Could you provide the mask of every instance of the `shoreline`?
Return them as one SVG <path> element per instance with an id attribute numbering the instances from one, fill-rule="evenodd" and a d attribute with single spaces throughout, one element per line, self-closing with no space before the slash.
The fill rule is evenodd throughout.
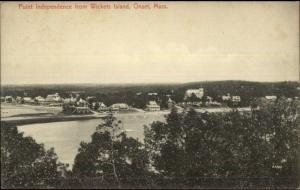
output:
<path id="1" fill-rule="evenodd" d="M 70 115 L 62 114 L 61 110 L 63 109 L 60 107 L 49 107 L 37 105 L 31 105 L 21 104 L 23 105 L 13 104 L 1 103 L 1 123 L 4 122 L 11 124 L 20 126 L 21 125 L 25 125 L 39 123 L 46 123 L 66 121 L 86 120 L 93 119 L 98 119 L 104 117 L 105 115 L 98 114 L 80 115 Z"/>
<path id="2" fill-rule="evenodd" d="M 43 123 L 61 122 L 66 121 L 78 121 L 83 120 L 100 119 L 106 116 L 108 114 L 102 113 L 93 112 L 93 114 L 85 115 L 67 115 L 61 114 L 61 108 L 56 108 L 42 106 L 22 105 L 6 105 L 1 104 L 1 123 L 4 122 L 15 125 L 19 126 L 32 124 Z M 161 115 L 161 114 L 165 115 L 169 113 L 168 109 L 155 112 L 150 112 L 144 111 L 142 112 L 137 110 L 133 112 L 117 112 L 116 115 L 146 114 L 156 114 Z M 209 112 L 227 112 L 232 110 L 232 108 L 222 107 L 224 108 L 201 108 L 195 109 L 198 113 Z M 2 112 L 6 109 L 11 110 L 9 109 L 20 108 L 22 109 L 12 115 L 2 116 Z M 243 112 L 252 110 L 248 107 L 239 107 L 238 110 Z M 31 110 L 27 113 L 26 111 L 24 114 L 23 110 L 28 110 L 26 109 Z"/>
<path id="3" fill-rule="evenodd" d="M 15 125 L 20 126 L 32 124 L 43 123 L 61 122 L 66 121 L 74 121 L 87 120 L 96 119 L 100 119 L 105 116 L 104 115 L 102 116 L 89 115 L 81 116 L 76 116 L 72 115 L 74 116 L 61 116 L 57 117 L 53 116 L 49 117 L 44 117 L 26 118 L 22 118 L 12 117 L 8 119 L 6 117 L 5 119 L 1 118 L 1 122 L 6 122 L 6 123 Z"/>

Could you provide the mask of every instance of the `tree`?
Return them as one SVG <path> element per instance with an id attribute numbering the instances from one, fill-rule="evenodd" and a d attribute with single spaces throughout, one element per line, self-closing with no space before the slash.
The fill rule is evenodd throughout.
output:
<path id="1" fill-rule="evenodd" d="M 133 98 L 134 98 L 133 102 L 133 106 L 134 106 L 138 108 L 142 109 L 146 108 L 146 106 L 150 99 L 149 98 L 147 94 L 145 93 L 143 93 L 139 95 L 134 95 Z"/>
<path id="2" fill-rule="evenodd" d="M 196 96 L 195 93 L 192 93 L 191 96 L 187 97 L 186 100 L 188 102 L 200 102 L 201 99 Z"/>
<path id="3" fill-rule="evenodd" d="M 62 107 L 62 111 L 65 113 L 69 114 L 74 113 L 75 109 L 76 111 L 75 104 L 71 102 L 67 103 L 63 103 Z"/>
<path id="4" fill-rule="evenodd" d="M 99 102 L 96 102 L 93 108 L 94 110 L 98 110 L 100 106 Z"/>
<path id="5" fill-rule="evenodd" d="M 79 152 L 76 157 L 73 169 L 73 173 L 76 177 L 83 178 L 87 177 L 91 178 L 100 179 L 102 185 L 109 185 L 115 186 L 143 184 L 142 180 L 146 180 L 148 173 L 148 158 L 147 153 L 143 148 L 142 144 L 135 139 L 127 137 L 126 133 L 119 127 L 120 121 L 117 121 L 115 117 L 110 113 L 97 128 L 95 133 L 92 136 L 92 141 L 88 143 L 81 142 Z M 91 185 L 89 182 L 84 185 Z"/>
<path id="6" fill-rule="evenodd" d="M 208 100 L 207 96 L 203 96 L 201 100 L 203 106 L 206 106 L 206 104 Z"/>
<path id="7" fill-rule="evenodd" d="M 30 137 L 23 137 L 23 134 L 18 132 L 17 128 L 8 124 L 4 122 L 1 122 L 1 187 L 6 188 L 17 188 L 50 187 L 55 187 L 59 185 L 59 181 L 62 176 L 62 172 L 66 170 L 66 166 L 58 162 L 57 159 L 58 159 L 55 153 L 53 148 L 49 150 L 45 150 L 42 144 L 38 144 Z"/>
<path id="8" fill-rule="evenodd" d="M 300 104 L 299 100 L 293 100 L 291 101 L 285 98 L 281 98 L 276 101 L 265 103 L 260 105 L 260 109 L 254 111 L 253 115 L 255 124 L 259 125 L 265 132 L 263 135 L 269 145 L 269 163 L 271 167 L 271 175 L 275 177 L 284 177 L 288 176 L 291 177 L 293 176 L 299 178 L 299 173 L 300 169 L 298 164 L 300 151 L 299 150 L 300 146 L 299 137 L 300 132 L 299 126 L 300 120 L 299 116 L 300 110 Z"/>
<path id="9" fill-rule="evenodd" d="M 200 179 L 208 177 L 227 178 L 239 178 L 241 184 L 236 184 L 250 187 L 256 181 L 246 180 L 240 180 L 254 177 L 264 179 L 267 177 L 276 179 L 277 180 L 265 182 L 266 186 L 272 185 L 276 187 L 283 185 L 283 187 L 295 187 L 299 186 L 299 146 L 299 122 L 300 105 L 298 100 L 290 100 L 282 98 L 275 102 L 264 102 L 263 104 L 257 103 L 260 109 L 254 109 L 250 112 L 241 112 L 234 110 L 228 113 L 198 113 L 192 109 L 186 112 L 178 114 L 175 109 L 167 116 L 166 123 L 160 122 L 153 122 L 150 127 L 145 127 L 145 146 L 149 153 L 153 165 L 161 176 L 176 179 L 185 179 L 181 182 L 189 187 L 201 185 Z M 289 183 L 282 181 L 284 179 L 289 179 Z"/>

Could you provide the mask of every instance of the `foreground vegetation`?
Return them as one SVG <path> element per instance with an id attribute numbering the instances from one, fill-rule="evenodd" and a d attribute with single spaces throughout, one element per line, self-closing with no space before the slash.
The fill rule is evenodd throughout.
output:
<path id="1" fill-rule="evenodd" d="M 54 152 L 55 149 L 45 150 L 43 144 L 37 144 L 33 138 L 29 137 L 24 137 L 23 134 L 18 132 L 16 127 L 8 124 L 4 122 L 1 122 L 1 188 L 42 188 L 53 187 L 58 185 L 58 181 L 64 174 L 66 170 L 66 165 L 58 162 L 57 156 Z"/>
<path id="2" fill-rule="evenodd" d="M 15 127 L 1 123 L 1 187 L 60 187 L 64 188 L 81 187 L 114 188 L 135 187 L 160 187 L 165 188 L 169 187 L 212 188 L 240 188 L 244 187 L 257 188 L 295 188 L 299 186 L 300 176 L 299 156 L 300 152 L 299 130 L 300 126 L 300 100 L 289 100 L 284 97 L 275 101 L 266 101 L 258 100 L 252 102 L 253 108 L 251 112 L 242 112 L 234 111 L 227 113 L 197 113 L 192 109 L 179 114 L 174 108 L 164 122 L 154 122 L 149 126 L 145 126 L 145 140 L 143 144 L 134 139 L 127 136 L 120 126 L 121 121 L 117 121 L 112 114 L 108 115 L 97 128 L 90 143 L 82 142 L 78 151 L 72 171 L 65 171 L 65 167 L 59 164 L 53 150 L 45 151 L 42 145 L 36 144 L 32 138 L 22 136 Z"/>

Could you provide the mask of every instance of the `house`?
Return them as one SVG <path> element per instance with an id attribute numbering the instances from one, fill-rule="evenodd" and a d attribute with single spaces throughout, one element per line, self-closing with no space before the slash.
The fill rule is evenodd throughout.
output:
<path id="1" fill-rule="evenodd" d="M 214 99 L 212 97 L 208 96 L 205 98 L 207 99 L 205 104 L 208 106 L 221 106 L 222 104 L 216 101 L 214 101 Z"/>
<path id="2" fill-rule="evenodd" d="M 90 108 L 95 110 L 99 109 L 100 105 L 103 107 L 106 107 L 104 103 L 102 102 L 97 102 L 99 101 L 95 102 L 92 102 L 91 105 L 89 105 Z"/>
<path id="3" fill-rule="evenodd" d="M 16 98 L 16 102 L 20 104 L 23 104 L 24 102 L 24 101 L 23 97 L 17 96 Z"/>
<path id="4" fill-rule="evenodd" d="M 142 95 L 142 92 L 139 92 L 135 94 L 138 96 Z"/>
<path id="5" fill-rule="evenodd" d="M 99 106 L 98 111 L 108 111 L 109 109 L 103 102 L 99 102 Z"/>
<path id="6" fill-rule="evenodd" d="M 154 93 L 150 92 L 149 94 L 148 92 L 148 96 L 157 96 L 158 94 L 159 93 Z"/>
<path id="7" fill-rule="evenodd" d="M 1 102 L 5 102 L 5 97 L 1 96 Z"/>
<path id="8" fill-rule="evenodd" d="M 90 107 L 93 109 L 97 106 L 97 102 L 92 102 Z"/>
<path id="9" fill-rule="evenodd" d="M 222 104 L 216 101 L 213 101 L 208 104 L 211 106 L 222 106 Z"/>
<path id="10" fill-rule="evenodd" d="M 271 96 L 266 96 L 264 97 L 268 100 L 275 101 L 277 98 L 278 97 L 273 95 Z"/>
<path id="11" fill-rule="evenodd" d="M 195 94 L 196 97 L 201 99 L 202 98 L 204 94 L 204 89 L 202 88 L 198 88 L 200 89 L 190 89 L 186 90 L 184 97 L 185 100 L 190 97 L 193 95 L 191 94 Z"/>
<path id="12" fill-rule="evenodd" d="M 78 101 L 79 101 L 80 98 L 79 97 L 75 97 L 71 96 L 70 101 L 74 103 Z"/>
<path id="13" fill-rule="evenodd" d="M 63 101 L 63 103 L 68 104 L 75 104 L 76 100 L 76 98 L 72 98 L 74 97 L 70 98 L 65 98 Z"/>
<path id="14" fill-rule="evenodd" d="M 149 111 L 159 111 L 160 110 L 160 106 L 155 102 L 157 101 L 149 101 L 149 103 L 145 106 L 148 108 L 145 108 Z"/>
<path id="15" fill-rule="evenodd" d="M 87 101 L 83 100 L 85 99 L 80 98 L 80 100 L 76 102 L 77 106 L 82 107 L 87 107 L 88 105 Z"/>
<path id="16" fill-rule="evenodd" d="M 59 95 L 58 93 L 54 93 L 56 94 L 48 95 L 47 96 L 45 101 L 51 103 L 52 102 L 53 103 L 62 102 L 63 100 Z"/>
<path id="17" fill-rule="evenodd" d="M 240 96 L 232 96 L 232 102 L 241 102 L 241 100 Z"/>
<path id="18" fill-rule="evenodd" d="M 23 99 L 25 104 L 26 103 L 29 104 L 27 103 L 32 104 L 36 102 L 30 97 L 24 97 Z"/>
<path id="19" fill-rule="evenodd" d="M 193 102 L 187 101 L 189 102 L 183 102 L 177 103 L 177 105 L 185 108 L 188 107 L 200 107 L 202 104 L 203 103 L 199 101 L 197 102 Z"/>
<path id="20" fill-rule="evenodd" d="M 14 99 L 13 98 L 12 96 L 5 96 L 5 102 L 10 103 L 12 103 Z"/>
<path id="21" fill-rule="evenodd" d="M 129 106 L 127 104 L 123 103 L 117 103 L 115 104 L 114 104 L 109 107 L 113 108 L 111 109 L 115 111 L 125 110 L 129 110 Z"/>
<path id="22" fill-rule="evenodd" d="M 36 98 L 35 96 L 35 100 L 40 104 L 44 103 L 46 100 L 46 99 L 41 96 L 37 96 Z"/>
<path id="23" fill-rule="evenodd" d="M 231 100 L 231 97 L 229 93 L 227 95 L 223 95 L 222 98 L 223 101 L 227 101 Z"/>

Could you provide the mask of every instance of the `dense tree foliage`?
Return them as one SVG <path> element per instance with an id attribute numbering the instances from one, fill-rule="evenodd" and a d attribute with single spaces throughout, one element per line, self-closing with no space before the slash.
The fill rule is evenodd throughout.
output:
<path id="1" fill-rule="evenodd" d="M 177 113 L 175 109 L 167 116 L 166 123 L 158 122 L 154 122 L 151 127 L 145 129 L 145 147 L 150 153 L 150 157 L 153 161 L 154 166 L 162 176 L 177 179 L 186 179 L 182 182 L 188 186 L 201 185 L 201 183 L 196 179 L 210 177 L 234 178 L 239 177 L 243 178 L 256 177 L 271 177 L 277 180 L 269 182 L 276 186 L 283 182 L 277 179 L 290 178 L 291 180 L 289 185 L 299 183 L 299 159 L 298 157 L 300 152 L 299 139 L 300 106 L 299 101 L 287 101 L 287 99 L 281 99 L 275 102 L 268 102 L 259 109 L 253 109 L 250 113 L 234 111 L 229 113 L 198 113 L 193 110 L 183 113 Z"/>
<path id="2" fill-rule="evenodd" d="M 44 149 L 43 145 L 37 143 L 30 137 L 24 137 L 22 133 L 19 133 L 15 126 L 11 126 L 5 123 L 6 122 L 1 122 L 1 188 L 31 188 L 35 187 L 44 188 L 57 187 L 59 181 L 62 177 L 62 175 L 66 168 L 62 163 L 58 163 L 56 154 L 55 154 L 53 149 L 47 150 Z"/>
<path id="3" fill-rule="evenodd" d="M 110 113 L 108 116 L 104 118 L 104 122 L 98 126 L 96 132 L 92 135 L 92 139 L 90 143 L 81 142 L 79 152 L 75 159 L 73 170 L 73 174 L 76 179 L 81 179 L 88 178 L 98 180 L 98 185 L 114 187 L 128 185 L 134 185 L 136 186 L 141 185 L 147 182 L 148 170 L 148 157 L 141 143 L 134 139 L 127 137 L 126 133 L 119 127 L 120 121 L 117 121 L 115 117 Z M 87 187 L 92 185 L 91 183 L 84 181 L 78 181 L 78 184 Z"/>
<path id="4" fill-rule="evenodd" d="M 185 101 L 190 102 L 197 102 L 201 101 L 201 99 L 197 97 L 193 92 L 191 95 L 192 96 L 187 97 L 185 100 Z"/>

